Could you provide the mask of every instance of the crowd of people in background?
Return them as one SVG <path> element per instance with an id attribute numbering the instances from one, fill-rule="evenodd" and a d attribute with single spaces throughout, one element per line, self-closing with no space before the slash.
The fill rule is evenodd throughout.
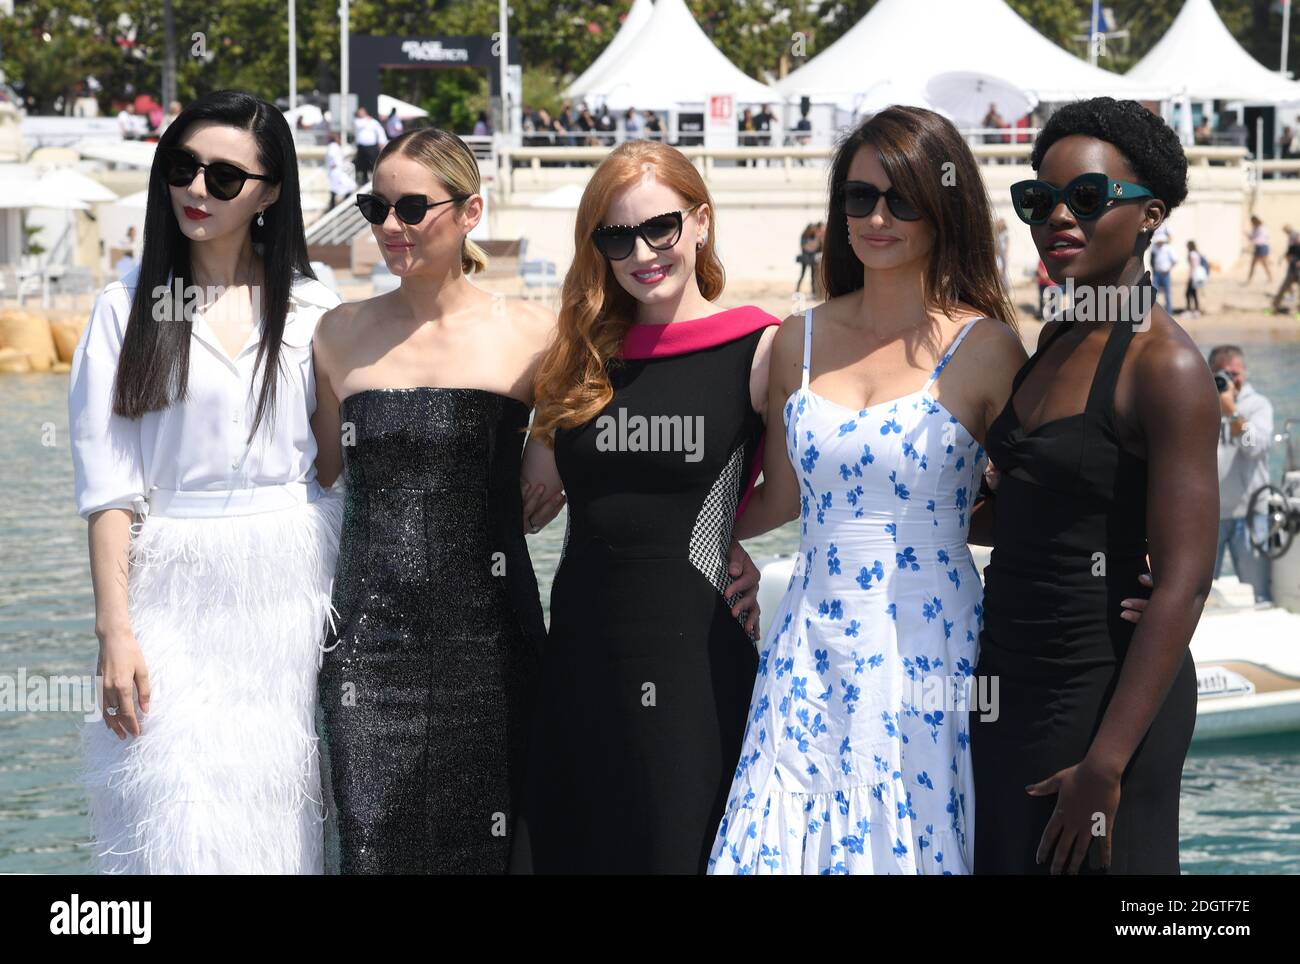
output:
<path id="1" fill-rule="evenodd" d="M 564 101 L 559 113 L 553 116 L 546 107 L 529 108 L 526 104 L 523 109 L 523 146 L 612 146 L 617 140 L 618 120 L 603 104 L 594 111 L 585 104 Z M 658 113 L 652 110 L 639 111 L 630 107 L 623 115 L 623 127 L 626 139 L 664 140 L 665 127 Z"/>
<path id="2" fill-rule="evenodd" d="M 117 120 L 119 131 L 124 140 L 156 141 L 181 111 L 181 104 L 174 99 L 164 111 L 164 107 L 149 95 L 142 95 L 133 101 L 123 101 L 118 104 Z"/>

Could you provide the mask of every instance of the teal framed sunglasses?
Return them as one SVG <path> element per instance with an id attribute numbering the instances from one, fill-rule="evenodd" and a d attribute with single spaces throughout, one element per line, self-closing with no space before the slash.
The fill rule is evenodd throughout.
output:
<path id="1" fill-rule="evenodd" d="M 1073 179 L 1061 189 L 1041 180 L 1028 180 L 1015 183 L 1010 188 L 1014 208 L 1020 219 L 1027 224 L 1038 225 L 1046 222 L 1062 199 L 1077 219 L 1090 220 L 1100 217 L 1112 202 L 1154 197 L 1153 192 L 1144 186 L 1121 180 L 1109 178 L 1105 173 L 1093 172 L 1083 174 Z"/>

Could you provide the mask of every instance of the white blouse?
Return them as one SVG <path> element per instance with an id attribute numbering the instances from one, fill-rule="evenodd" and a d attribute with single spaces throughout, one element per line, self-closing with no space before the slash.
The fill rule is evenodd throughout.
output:
<path id="1" fill-rule="evenodd" d="M 134 421 L 112 413 L 112 395 L 118 360 L 139 274 L 138 269 L 102 290 L 72 360 L 69 393 L 69 420 L 78 512 L 83 519 L 106 508 L 129 508 L 139 513 L 212 517 L 270 510 L 313 501 L 320 488 L 315 479 L 316 444 L 309 424 L 316 404 L 311 344 L 317 321 L 340 300 L 318 280 L 299 277 L 292 287 L 284 334 L 274 416 L 268 410 L 250 446 L 246 438 L 256 410 L 254 366 L 263 323 L 260 318 L 240 352 L 232 360 L 199 310 L 195 312 L 190 347 L 188 398 Z"/>

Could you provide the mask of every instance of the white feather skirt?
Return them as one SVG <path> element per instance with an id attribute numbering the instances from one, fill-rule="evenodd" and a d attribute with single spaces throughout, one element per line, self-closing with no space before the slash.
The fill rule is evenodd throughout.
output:
<path id="1" fill-rule="evenodd" d="M 322 799 L 314 715 L 317 677 L 326 625 L 333 625 L 330 598 L 342 513 L 342 493 L 327 491 L 314 503 L 268 512 L 214 519 L 152 515 L 133 529 L 128 582 L 129 617 L 150 674 L 151 711 L 141 718 L 141 736 L 121 741 L 99 720 L 83 725 L 83 781 L 88 793 L 94 835 L 93 864 L 99 872 L 121 874 L 317 874 L 322 872 Z"/>

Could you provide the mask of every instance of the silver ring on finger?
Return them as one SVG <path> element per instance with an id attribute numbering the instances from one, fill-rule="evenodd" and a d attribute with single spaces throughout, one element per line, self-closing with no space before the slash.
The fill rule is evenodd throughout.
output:
<path id="1" fill-rule="evenodd" d="M 105 709 L 105 713 L 109 716 L 117 716 L 119 712 L 119 707 L 115 706 L 107 706 Z"/>

